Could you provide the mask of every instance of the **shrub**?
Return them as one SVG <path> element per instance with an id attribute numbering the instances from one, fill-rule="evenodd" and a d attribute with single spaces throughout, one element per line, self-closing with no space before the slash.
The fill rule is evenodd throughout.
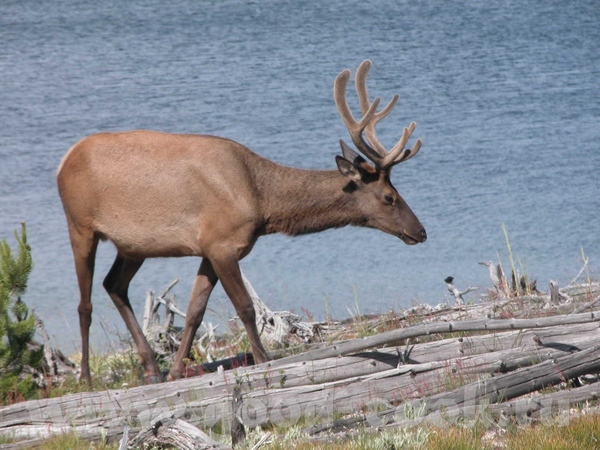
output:
<path id="1" fill-rule="evenodd" d="M 43 348 L 34 349 L 30 344 L 37 328 L 35 318 L 21 298 L 27 288 L 28 278 L 33 267 L 31 249 L 27 243 L 26 226 L 22 223 L 21 234 L 15 233 L 18 249 L 15 255 L 5 239 L 0 241 L 0 401 L 4 403 L 11 402 L 30 397 L 36 392 L 36 386 L 31 377 L 23 373 L 29 370 L 40 370 L 42 361 Z"/>

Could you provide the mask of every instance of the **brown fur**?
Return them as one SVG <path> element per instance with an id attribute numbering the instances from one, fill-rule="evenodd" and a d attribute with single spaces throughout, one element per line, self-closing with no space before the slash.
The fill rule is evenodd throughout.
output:
<path id="1" fill-rule="evenodd" d="M 66 216 L 80 290 L 79 316 L 82 339 L 82 378 L 89 380 L 89 327 L 91 323 L 91 290 L 96 249 L 99 240 L 110 240 L 117 248 L 116 259 L 103 284 L 122 316 L 137 346 L 148 381 L 158 381 L 160 377 L 152 351 L 135 318 L 127 294 L 129 283 L 146 258 L 161 257 L 196 256 L 203 258 L 192 291 L 182 342 L 169 375 L 171 379 L 180 377 L 195 334 L 202 320 L 210 293 L 217 281 L 221 281 L 248 333 L 255 360 L 262 362 L 268 359 L 258 334 L 252 302 L 243 284 L 238 261 L 249 253 L 259 236 L 279 232 L 294 236 L 349 225 L 373 227 L 397 236 L 411 245 L 426 239 L 424 228 L 389 181 L 389 170 L 376 169 L 355 158 L 338 157 L 338 170 L 321 171 L 290 168 L 271 162 L 232 140 L 204 135 L 182 135 L 145 131 L 102 133 L 85 138 L 69 150 L 58 168 L 57 181 Z"/>

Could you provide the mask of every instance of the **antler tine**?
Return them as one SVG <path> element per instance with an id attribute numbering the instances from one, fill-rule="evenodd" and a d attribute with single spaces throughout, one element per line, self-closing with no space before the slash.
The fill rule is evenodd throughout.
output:
<path id="1" fill-rule="evenodd" d="M 382 159 L 387 153 L 381 154 L 370 146 L 364 139 L 362 134 L 365 129 L 373 119 L 380 102 L 380 98 L 375 98 L 372 104 L 363 112 L 363 116 L 360 121 L 356 121 L 351 111 L 347 102 L 346 95 L 347 84 L 350 77 L 350 70 L 344 69 L 336 78 L 334 84 L 334 99 L 339 112 L 350 134 L 352 141 L 360 151 L 378 167 Z"/>
<path id="2" fill-rule="evenodd" d="M 418 139 L 412 149 L 404 149 L 416 126 L 416 122 L 411 122 L 408 127 L 404 128 L 402 136 L 398 142 L 384 159 L 382 163 L 382 167 L 387 168 L 407 160 L 415 154 L 417 153 L 421 146 L 421 141 Z"/>
<path id="3" fill-rule="evenodd" d="M 388 153 L 383 145 L 376 136 L 375 127 L 377 123 L 388 115 L 394 108 L 399 98 L 399 94 L 395 94 L 392 98 L 388 105 L 379 112 L 375 113 L 372 121 L 366 127 L 365 132 L 367 139 L 371 145 L 384 159 Z M 369 109 L 370 105 L 368 90 L 366 82 L 367 76 L 372 64 L 370 60 L 364 60 L 359 66 L 356 73 L 355 81 L 355 85 L 357 92 L 360 106 L 363 114 Z"/>
<path id="4" fill-rule="evenodd" d="M 416 155 L 419 150 L 420 150 L 422 143 L 421 139 L 417 139 L 417 140 L 411 149 L 404 150 L 401 155 L 397 158 L 396 158 L 392 164 L 393 165 L 400 164 L 398 163 L 404 162 Z"/>

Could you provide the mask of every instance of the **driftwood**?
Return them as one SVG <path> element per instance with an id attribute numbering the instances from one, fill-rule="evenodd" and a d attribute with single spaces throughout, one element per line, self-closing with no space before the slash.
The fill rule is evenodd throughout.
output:
<path id="1" fill-rule="evenodd" d="M 38 381 L 42 385 L 48 382 L 61 382 L 65 377 L 76 374 L 76 365 L 71 361 L 59 350 L 51 346 L 50 339 L 42 320 L 33 312 L 35 318 L 37 331 L 42 338 L 43 343 L 32 341 L 30 345 L 36 348 L 43 348 L 44 357 L 42 367 L 43 374 L 35 374 Z M 34 372 L 33 369 L 29 369 Z"/>
<path id="2" fill-rule="evenodd" d="M 294 335 L 304 341 L 310 340 L 314 335 L 314 328 L 318 324 L 312 324 L 301 321 L 299 316 L 286 311 L 273 312 L 260 298 L 251 284 L 242 272 L 242 279 L 255 307 L 257 327 L 261 335 L 269 341 L 281 344 L 286 343 L 290 336 Z"/>
<path id="3" fill-rule="evenodd" d="M 418 404 L 407 410 L 411 412 L 416 411 L 421 415 L 417 417 L 407 417 L 405 410 L 399 408 L 374 415 L 370 419 L 372 424 L 379 426 L 383 424 L 392 427 L 404 427 L 421 426 L 427 424 L 442 426 L 454 425 L 466 420 L 482 420 L 485 426 L 491 424 L 506 425 L 509 417 L 514 417 L 520 425 L 532 423 L 536 418 L 541 419 L 549 423 L 567 423 L 570 412 L 569 408 L 592 401 L 597 401 L 600 397 L 600 383 L 596 382 L 582 387 L 568 388 L 549 394 L 537 395 L 494 404 L 485 399 L 471 399 L 459 405 L 444 402 L 431 404 L 436 406 L 434 412 L 430 413 L 427 409 L 428 404 L 424 402 L 425 412 L 420 412 Z M 463 389 L 468 394 L 472 387 Z"/>
<path id="4" fill-rule="evenodd" d="M 505 298 L 510 296 L 511 294 L 507 279 L 505 275 L 501 264 L 496 265 L 491 261 L 487 261 L 485 262 L 479 262 L 479 264 L 487 266 L 489 271 L 490 278 L 493 284 L 495 290 L 498 295 Z"/>
<path id="5" fill-rule="evenodd" d="M 574 310 L 572 314 L 577 314 L 582 312 L 588 309 L 591 309 L 596 306 L 600 303 L 600 296 L 598 296 L 592 301 L 581 306 Z"/>
<path id="6" fill-rule="evenodd" d="M 12 436 L 17 442 L 7 445 L 9 449 L 31 445 L 56 432 L 75 431 L 84 439 L 120 439 L 125 426 L 129 426 L 132 434 L 150 426 L 162 417 L 184 420 L 190 424 L 208 430 L 218 424 L 226 432 L 232 421 L 232 396 L 234 387 L 239 385 L 242 395 L 241 422 L 248 427 L 275 423 L 284 425 L 296 423 L 302 416 L 307 423 L 331 417 L 337 413 L 350 413 L 377 406 L 398 404 L 408 400 L 435 396 L 446 390 L 449 383 L 463 384 L 474 379 L 485 379 L 493 373 L 509 372 L 519 367 L 531 366 L 526 372 L 538 366 L 544 371 L 553 360 L 575 352 L 577 357 L 589 353 L 598 360 L 600 356 L 596 348 L 599 314 L 595 312 L 565 316 L 534 319 L 482 320 L 426 324 L 384 333 L 373 337 L 346 342 L 254 367 L 246 367 L 163 384 L 111 391 L 73 394 L 60 398 L 30 401 L 0 408 L 0 435 Z M 461 331 L 511 330 L 500 333 L 466 337 L 454 337 L 437 342 L 417 343 L 415 339 L 438 333 Z M 395 347 L 409 337 L 415 345 L 410 352 Z M 372 347 L 380 347 L 377 351 L 355 353 Z M 585 366 L 584 371 L 594 371 L 596 366 Z M 525 328 L 537 328 L 537 330 L 519 331 Z"/>
<path id="7" fill-rule="evenodd" d="M 161 295 L 157 295 L 152 291 L 148 291 L 142 322 L 142 330 L 155 353 L 169 361 L 180 345 L 181 328 L 174 326 L 175 315 L 185 319 L 186 314 L 177 307 L 175 295 L 167 295 L 179 280 L 175 279 L 164 291 Z M 256 323 L 262 338 L 271 343 L 284 344 L 293 339 L 308 341 L 312 339 L 322 324 L 304 322 L 295 314 L 285 311 L 272 311 L 260 298 L 247 278 L 242 272 L 242 279 L 252 299 L 256 312 Z M 195 345 L 199 352 L 210 362 L 214 361 L 213 351 L 218 340 L 215 332 L 218 326 L 203 322 L 202 327 L 206 330 L 197 340 Z M 160 318 L 159 309 L 163 305 L 165 310 L 164 318 Z"/>
<path id="8" fill-rule="evenodd" d="M 175 279 L 163 292 L 161 295 L 156 296 L 152 290 L 147 293 L 146 300 L 142 322 L 142 331 L 155 353 L 168 360 L 172 359 L 172 356 L 176 351 L 180 343 L 180 336 L 181 329 L 174 327 L 175 315 L 185 318 L 185 313 L 178 309 L 174 295 L 169 295 L 170 290 L 178 283 L 179 279 Z M 159 313 L 159 309 L 161 305 L 165 307 L 165 316 L 162 321 Z"/>
<path id="9" fill-rule="evenodd" d="M 361 416 L 315 427 L 307 430 L 312 435 L 327 431 L 337 430 L 365 422 L 372 426 L 378 426 L 395 422 L 399 425 L 417 425 L 425 422 L 440 425 L 456 424 L 459 420 L 472 419 L 481 416 L 483 410 L 492 411 L 506 415 L 531 415 L 532 405 L 529 401 L 512 404 L 506 401 L 591 373 L 600 373 L 600 346 L 594 346 L 585 350 L 544 361 L 531 367 L 522 368 L 510 373 L 466 384 L 452 391 L 422 397 L 411 402 L 408 411 L 417 413 L 419 417 L 407 418 L 406 406 L 380 411 L 375 410 Z M 560 395 L 546 397 L 544 401 L 533 402 L 537 411 L 543 407 L 557 406 L 558 402 L 570 404 L 575 398 L 578 403 L 598 398 L 600 394 L 600 383 L 595 383 L 579 391 L 569 389 Z M 382 402 L 376 405 L 381 408 Z"/>
<path id="10" fill-rule="evenodd" d="M 469 419 L 481 421 L 485 424 L 507 425 L 510 416 L 516 417 L 519 424 L 527 424 L 536 418 L 549 422 L 558 420 L 567 423 L 571 406 L 599 400 L 600 394 L 597 339 L 598 327 L 593 324 L 565 327 L 556 326 L 543 330 L 528 331 L 518 334 L 512 350 L 499 352 L 491 350 L 511 344 L 506 340 L 515 338 L 515 333 L 507 333 L 458 339 L 465 344 L 459 351 L 480 356 L 479 365 L 469 368 L 466 359 L 454 360 L 460 367 L 461 373 L 494 371 L 505 372 L 520 368 L 524 369 L 490 379 L 480 380 L 451 392 L 428 397 L 427 393 L 411 403 L 403 403 L 398 407 L 382 411 L 377 410 L 361 415 L 309 428 L 304 431 L 314 435 L 324 432 L 346 432 L 361 423 L 379 429 L 382 425 L 408 427 L 430 424 L 445 426 Z M 595 374 L 590 377 L 581 377 L 594 384 L 581 387 L 569 388 L 557 392 L 493 404 L 498 394 L 507 399 L 534 392 L 544 387 L 574 379 L 573 385 L 581 385 L 576 377 L 585 374 Z M 454 359 L 457 350 L 448 345 L 450 340 L 443 340 L 417 347 L 420 351 L 410 355 L 422 361 L 436 360 L 434 354 L 447 354 Z M 597 303 L 600 297 L 575 310 L 583 310 Z M 483 360 L 494 361 L 498 357 L 494 368 Z M 522 358 L 509 355 L 515 352 L 523 353 Z M 563 358 L 558 358 L 566 353 L 573 355 Z M 377 376 L 390 376 L 390 371 Z M 486 349 L 493 353 L 484 354 Z M 532 368 L 527 366 L 540 363 Z M 382 408 L 382 401 L 377 406 Z"/>
<path id="11" fill-rule="evenodd" d="M 533 319 L 517 319 L 495 320 L 483 319 L 468 321 L 460 321 L 425 324 L 403 329 L 393 330 L 366 338 L 337 343 L 333 345 L 306 353 L 281 359 L 272 364 L 276 366 L 294 362 L 329 358 L 361 351 L 369 348 L 382 346 L 391 343 L 426 335 L 455 332 L 490 331 L 510 330 L 547 327 L 555 325 L 567 325 L 600 321 L 600 312 L 584 313 L 565 316 L 544 317 Z"/>
<path id="12" fill-rule="evenodd" d="M 239 386 L 235 386 L 233 390 L 232 401 L 232 416 L 231 431 L 232 445 L 235 446 L 239 443 L 244 441 L 246 436 L 245 428 L 243 424 L 242 413 L 243 398 L 241 390 Z"/>
<path id="13" fill-rule="evenodd" d="M 136 437 L 128 443 L 128 447 L 142 447 L 147 446 L 152 448 L 158 446 L 171 446 L 181 450 L 223 449 L 229 449 L 230 447 L 215 441 L 196 427 L 180 419 L 168 418 L 155 420 L 150 426 L 138 433 Z"/>
<path id="14" fill-rule="evenodd" d="M 496 403 L 512 399 L 563 382 L 575 379 L 581 375 L 600 373 L 600 346 L 595 346 L 584 350 L 539 363 L 532 367 L 528 367 L 516 370 L 511 373 L 501 375 L 488 379 L 468 384 L 451 392 L 440 393 L 423 400 L 432 404 L 427 406 L 427 412 L 438 410 L 447 405 L 463 407 L 469 402 L 483 402 Z"/>
<path id="15" fill-rule="evenodd" d="M 463 296 L 472 291 L 478 290 L 478 287 L 470 286 L 460 292 L 458 289 L 453 283 L 454 278 L 450 276 L 444 280 L 447 286 L 448 291 L 454 296 L 455 300 L 455 304 L 458 308 L 464 304 L 464 300 Z"/>
<path id="16" fill-rule="evenodd" d="M 427 411 L 427 399 L 403 404 L 396 408 L 384 411 L 375 411 L 356 417 L 338 420 L 328 424 L 308 428 L 303 431 L 315 437 L 324 432 L 333 433 L 346 431 L 361 425 L 368 427 L 374 427 L 380 430 L 384 426 L 388 428 L 407 427 L 430 425 L 441 427 L 463 423 L 468 423 L 478 420 L 485 426 L 496 425 L 501 427 L 510 424 L 511 417 L 520 425 L 530 424 L 537 419 L 549 424 L 567 424 L 570 416 L 577 414 L 569 409 L 577 405 L 585 404 L 590 401 L 597 401 L 600 397 L 600 383 L 596 383 L 576 388 L 569 388 L 546 394 L 538 394 L 514 400 L 493 404 L 486 401 L 477 401 L 470 399 L 461 406 L 442 404 L 431 413 Z M 597 415 L 599 410 L 595 408 Z"/>

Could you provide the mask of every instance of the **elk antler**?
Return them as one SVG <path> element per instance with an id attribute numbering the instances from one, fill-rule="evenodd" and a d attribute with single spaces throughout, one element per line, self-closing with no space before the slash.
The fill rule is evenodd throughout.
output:
<path id="1" fill-rule="evenodd" d="M 395 146 L 388 152 L 377 138 L 375 130 L 376 124 L 390 113 L 397 103 L 399 97 L 396 93 L 386 107 L 377 112 L 380 101 L 379 96 L 370 103 L 366 83 L 366 79 L 371 66 L 371 61 L 365 60 L 359 66 L 356 73 L 355 84 L 363 117 L 358 122 L 353 116 L 346 98 L 346 90 L 348 81 L 350 77 L 350 70 L 346 69 L 336 77 L 334 85 L 334 98 L 339 112 L 350 134 L 351 138 L 357 149 L 373 162 L 379 171 L 384 171 L 399 163 L 407 160 L 414 156 L 420 149 L 422 142 L 419 138 L 410 150 L 404 148 L 416 126 L 415 122 L 411 122 L 409 126 L 404 128 L 402 136 Z M 364 130 L 368 143 L 363 137 Z"/>

